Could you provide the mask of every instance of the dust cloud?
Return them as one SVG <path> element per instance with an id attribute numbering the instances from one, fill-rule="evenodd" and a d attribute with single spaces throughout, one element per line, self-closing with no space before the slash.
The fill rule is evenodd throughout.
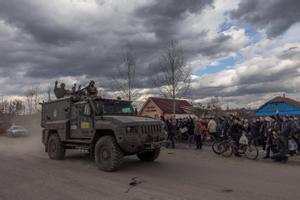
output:
<path id="1" fill-rule="evenodd" d="M 28 131 L 28 136 L 24 137 L 8 137 L 4 134 L 0 134 L 0 156 L 1 154 L 10 155 L 14 155 L 30 154 L 37 154 L 41 152 L 43 152 L 43 145 L 41 141 L 42 133 L 42 129 L 40 125 L 40 116 L 41 115 L 37 114 L 36 115 L 26 116 L 18 116 L 11 119 L 11 122 L 17 125 L 21 125 L 27 129 Z"/>

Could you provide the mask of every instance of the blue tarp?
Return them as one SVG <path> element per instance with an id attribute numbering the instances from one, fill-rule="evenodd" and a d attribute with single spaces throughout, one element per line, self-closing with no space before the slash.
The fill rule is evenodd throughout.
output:
<path id="1" fill-rule="evenodd" d="M 275 103 L 271 102 L 273 103 L 267 103 L 257 110 L 256 113 L 257 116 L 275 116 L 278 112 L 280 116 L 294 115 L 300 115 L 300 108 L 289 104 L 285 102 L 281 102 Z"/>

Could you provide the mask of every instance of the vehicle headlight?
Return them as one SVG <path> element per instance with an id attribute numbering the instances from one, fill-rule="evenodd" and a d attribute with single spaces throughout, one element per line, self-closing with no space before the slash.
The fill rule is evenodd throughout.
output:
<path id="1" fill-rule="evenodd" d="M 138 132 L 138 128 L 133 126 L 129 126 L 127 127 L 126 128 L 126 133 L 137 133 Z"/>

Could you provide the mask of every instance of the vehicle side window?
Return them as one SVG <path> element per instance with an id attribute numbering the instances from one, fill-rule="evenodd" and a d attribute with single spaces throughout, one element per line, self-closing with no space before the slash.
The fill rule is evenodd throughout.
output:
<path id="1" fill-rule="evenodd" d="M 91 115 L 91 108 L 89 104 L 85 104 L 83 107 L 83 114 L 89 116 Z"/>

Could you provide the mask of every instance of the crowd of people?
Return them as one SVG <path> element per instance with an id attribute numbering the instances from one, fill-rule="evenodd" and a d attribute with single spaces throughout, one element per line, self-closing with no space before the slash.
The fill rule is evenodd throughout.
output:
<path id="1" fill-rule="evenodd" d="M 222 116 L 202 119 L 196 118 L 186 118 L 178 119 L 172 118 L 166 119 L 162 117 L 161 118 L 165 125 L 165 129 L 168 135 L 167 147 L 175 148 L 175 142 L 182 142 L 187 143 L 190 148 L 195 144 L 196 149 L 201 149 L 204 142 L 212 141 L 216 140 L 232 138 L 236 143 L 238 145 L 240 137 L 245 134 L 249 137 L 249 141 L 257 146 L 261 146 L 265 154 L 264 157 L 266 159 L 271 157 L 271 154 L 285 156 L 289 154 L 292 156 L 300 152 L 300 121 L 295 117 L 290 116 L 286 117 L 287 116 L 282 117 L 278 115 L 271 117 L 258 117 L 249 119 L 241 118 L 232 115 L 226 117 Z"/>

